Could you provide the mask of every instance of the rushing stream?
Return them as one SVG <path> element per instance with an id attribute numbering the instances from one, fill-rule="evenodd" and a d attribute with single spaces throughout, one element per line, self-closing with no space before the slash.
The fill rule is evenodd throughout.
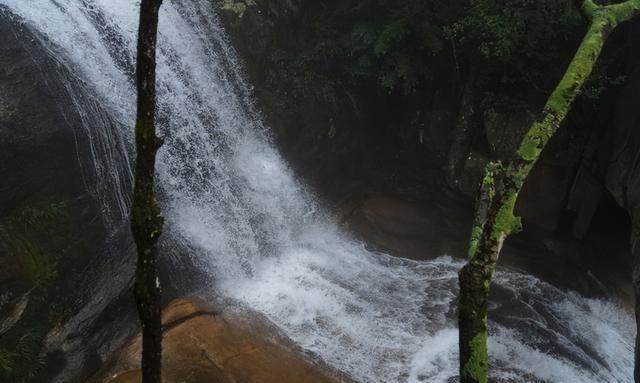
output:
<path id="1" fill-rule="evenodd" d="M 444 256 L 420 263 L 371 252 L 333 227 L 315 201 L 295 179 L 273 145 L 251 100 L 251 89 L 243 79 L 235 54 L 209 0 L 165 0 L 161 12 L 158 61 L 159 124 L 166 143 L 159 153 L 158 170 L 159 187 L 170 234 L 193 250 L 194 263 L 211 276 L 212 288 L 265 314 L 300 346 L 361 382 L 445 382 L 457 374 L 457 332 L 455 325 L 456 274 L 462 262 Z M 633 346 L 635 323 L 621 307 L 609 302 L 590 300 L 557 289 L 530 276 L 504 270 L 498 273 L 491 309 L 491 338 L 489 346 L 495 382 L 632 382 Z M 35 31 L 56 60 L 78 76 L 71 80 L 90 91 L 96 99 L 77 96 L 69 104 L 90 110 L 91 103 L 99 103 L 116 123 L 86 126 L 100 186 L 96 188 L 114 221 L 124 216 L 127 204 L 125 187 L 131 178 L 129 157 L 135 108 L 133 69 L 138 2 L 130 0 L 0 0 L 10 12 L 0 12 L 0 18 L 13 14 Z"/>

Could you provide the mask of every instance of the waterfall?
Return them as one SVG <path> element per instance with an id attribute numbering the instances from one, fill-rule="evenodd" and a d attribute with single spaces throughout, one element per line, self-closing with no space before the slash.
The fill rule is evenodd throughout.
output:
<path id="1" fill-rule="evenodd" d="M 193 250 L 192 259 L 213 280 L 211 289 L 265 314 L 303 349 L 361 382 L 444 382 L 457 375 L 457 335 L 455 312 L 457 273 L 463 262 L 446 256 L 419 263 L 369 251 L 333 226 L 309 193 L 299 184 L 273 144 L 252 101 L 250 88 L 243 78 L 241 68 L 210 0 L 167 0 L 161 8 L 158 59 L 158 119 L 160 134 L 166 138 L 157 162 L 158 185 L 169 234 Z M 588 299 L 557 289 L 533 277 L 507 270 L 498 271 L 490 313 L 491 337 L 489 347 L 495 382 L 632 382 L 635 321 L 618 304 Z M 70 86 L 88 90 L 92 97 L 72 96 L 71 104 L 90 114 L 97 104 L 109 112 L 102 125 L 85 127 L 92 146 L 96 178 L 104 184 L 96 192 L 104 194 L 105 210 L 112 209 L 125 216 L 131 173 L 130 154 L 135 108 L 135 91 L 133 78 L 139 2 L 128 0 L 0 0 L 0 4 L 34 30 L 56 60 L 77 75 Z"/>

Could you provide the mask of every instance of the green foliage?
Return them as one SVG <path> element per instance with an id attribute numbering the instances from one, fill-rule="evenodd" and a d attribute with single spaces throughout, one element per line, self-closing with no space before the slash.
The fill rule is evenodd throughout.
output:
<path id="1" fill-rule="evenodd" d="M 63 203 L 52 203 L 39 206 L 27 206 L 15 212 L 0 222 L 0 245 L 9 254 L 19 257 L 34 285 L 43 286 L 50 284 L 56 273 L 57 258 L 65 252 L 69 242 L 67 230 L 69 224 L 66 210 L 67 206 Z"/>
<path id="2" fill-rule="evenodd" d="M 428 83 L 444 71 L 463 71 L 471 65 L 485 67 L 485 75 L 497 77 L 494 82 L 517 87 L 525 83 L 527 87 L 544 88 L 551 75 L 561 69 L 562 58 L 567 57 L 579 39 L 584 24 L 571 1 L 543 0 L 466 0 L 458 1 L 436 0 L 431 1 L 413 0 L 394 1 L 386 0 L 318 0 L 311 5 L 305 18 L 304 37 L 295 50 L 274 52 L 272 59 L 282 70 L 271 75 L 285 86 L 291 85 L 287 80 L 298 83 L 290 91 L 306 94 L 313 90 L 309 80 L 335 87 L 346 85 L 355 86 L 375 84 L 382 91 L 411 93 Z"/>
<path id="3" fill-rule="evenodd" d="M 445 1 L 427 2 L 416 0 L 401 1 L 347 0 L 324 0 L 316 3 L 311 19 L 308 39 L 302 52 L 291 56 L 295 62 L 288 65 L 298 68 L 301 73 L 315 72 L 318 77 L 330 78 L 336 83 L 346 83 L 354 85 L 375 81 L 381 88 L 388 91 L 399 89 L 409 92 L 413 91 L 419 83 L 431 73 L 429 62 L 433 56 L 441 52 L 445 43 L 442 38 L 442 16 L 450 7 Z"/>
<path id="4" fill-rule="evenodd" d="M 28 273 L 33 282 L 37 285 L 49 285 L 56 274 L 56 260 L 51 256 L 44 254 L 32 253 L 25 255 L 23 262 Z"/>
<path id="5" fill-rule="evenodd" d="M 308 60 L 308 57 L 301 57 L 284 50 L 276 50 L 271 57 L 272 65 L 269 71 L 270 84 L 275 89 L 284 93 L 284 96 L 295 95 L 303 95 L 312 96 L 316 99 L 333 102 L 334 87 L 337 87 L 337 81 L 322 74 L 310 69 L 311 65 Z"/>
<path id="6" fill-rule="evenodd" d="M 557 54 L 551 41 L 562 42 L 566 37 L 568 32 L 582 24 L 579 16 L 572 1 L 542 0 L 469 0 L 462 17 L 447 28 L 448 36 L 459 41 L 473 44 L 485 58 L 505 61 L 517 56 L 525 55 L 537 60 L 552 60 L 557 59 Z M 567 49 L 561 43 L 556 48 Z"/>
<path id="7" fill-rule="evenodd" d="M 19 338 L 12 350 L 0 349 L 0 381 L 20 383 L 27 383 L 33 381 L 44 365 L 45 361 L 40 355 L 41 343 L 41 336 L 34 332 L 28 332 Z"/>
<path id="8" fill-rule="evenodd" d="M 74 234 L 80 232 L 79 223 L 74 218 L 79 216 L 75 209 L 67 203 L 44 201 L 36 201 L 19 207 L 3 215 L 0 221 L 0 252 L 14 258 L 20 272 L 9 283 L 8 290 L 12 297 L 28 296 L 27 304 L 22 310 L 19 321 L 0 337 L 0 382 L 25 383 L 38 381 L 38 376 L 42 371 L 44 360 L 41 355 L 42 341 L 45 335 L 50 329 L 64 320 L 77 295 L 76 286 L 81 274 L 71 272 L 70 265 L 74 264 L 74 257 L 82 253 L 80 239 Z"/>
<path id="9" fill-rule="evenodd" d="M 1 376 L 10 374 L 14 371 L 15 367 L 15 362 L 16 354 L 12 352 L 5 350 L 0 349 L 0 372 Z"/>

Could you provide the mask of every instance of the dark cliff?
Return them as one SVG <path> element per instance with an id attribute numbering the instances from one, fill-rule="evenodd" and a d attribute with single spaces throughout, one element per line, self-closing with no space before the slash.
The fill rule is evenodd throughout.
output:
<path id="1" fill-rule="evenodd" d="M 364 81 L 345 81 L 335 66 L 340 65 L 340 57 L 325 56 L 326 63 L 299 67 L 295 57 L 306 57 L 315 45 L 327 44 L 318 37 L 318 27 L 330 13 L 331 1 L 263 1 L 248 7 L 241 16 L 231 11 L 222 13 L 235 44 L 243 58 L 258 99 L 281 148 L 301 176 L 330 200 L 338 201 L 365 193 L 390 193 L 407 199 L 447 205 L 458 204 L 461 215 L 470 215 L 481 171 L 488 160 L 505 158 L 517 147 L 520 139 L 558 79 L 584 31 L 569 12 L 567 25 L 555 32 L 556 41 L 537 41 L 535 36 L 525 41 L 530 54 L 521 57 L 514 53 L 509 63 L 483 57 L 470 45 L 446 46 L 424 62 L 433 74 L 425 77 L 410 91 L 384 88 L 374 77 Z M 632 104 L 639 90 L 638 51 L 632 45 L 639 40 L 640 23 L 634 21 L 612 36 L 592 81 L 574 107 L 565 125 L 552 141 L 527 182 L 517 208 L 525 221 L 525 231 L 509 241 L 515 248 L 531 250 L 537 266 L 533 272 L 592 295 L 601 295 L 607 287 L 631 303 L 631 249 L 637 235 L 638 205 L 635 201 L 639 186 L 634 172 L 640 147 L 635 139 L 638 122 L 637 110 Z M 421 13 L 410 21 L 426 28 L 441 22 Z M 281 77 L 283 68 L 300 68 L 286 72 L 294 79 Z M 532 262 L 526 261 L 517 265 L 530 269 Z M 359 22 L 357 16 L 350 16 L 354 26 Z M 459 220 L 451 214 L 444 220 Z"/>
<path id="2" fill-rule="evenodd" d="M 91 372 L 99 361 L 97 348 L 111 348 L 127 330 L 113 329 L 109 324 L 117 317 L 124 323 L 135 324 L 134 318 L 122 309 L 120 294 L 130 280 L 130 241 L 120 218 L 107 212 L 94 168 L 89 137 L 85 134 L 83 126 L 107 122 L 99 105 L 94 105 L 90 114 L 73 104 L 74 97 L 92 98 L 63 63 L 56 60 L 39 38 L 6 10 L 0 7 L 0 34 L 3 38 L 0 55 L 0 197 L 0 350 L 7 365 L 0 370 L 0 380 L 16 382 L 25 379 L 48 381 L 61 372 L 69 379 Z"/>

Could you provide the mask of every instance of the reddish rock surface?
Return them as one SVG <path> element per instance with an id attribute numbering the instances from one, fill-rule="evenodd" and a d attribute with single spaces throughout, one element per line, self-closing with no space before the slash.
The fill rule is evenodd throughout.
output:
<path id="1" fill-rule="evenodd" d="M 268 320 L 258 314 L 250 312 L 218 312 L 199 299 L 180 299 L 170 304 L 163 313 L 165 328 L 163 343 L 163 382 L 168 383 L 325 383 L 351 382 L 345 377 L 341 377 L 339 373 L 310 359 L 288 339 L 282 336 Z M 125 343 L 88 383 L 137 383 L 141 381 L 139 367 L 141 348 L 141 338 L 139 332 L 130 337 Z"/>

